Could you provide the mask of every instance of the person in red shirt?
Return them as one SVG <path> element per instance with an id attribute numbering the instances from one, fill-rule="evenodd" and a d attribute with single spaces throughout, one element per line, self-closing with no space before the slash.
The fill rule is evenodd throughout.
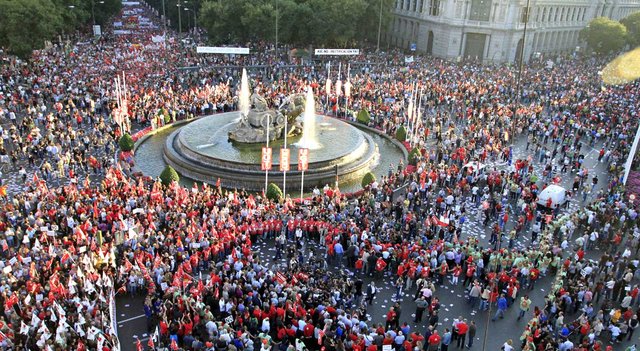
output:
<path id="1" fill-rule="evenodd" d="M 389 311 L 387 312 L 386 319 L 385 329 L 389 329 L 391 325 L 393 325 L 395 318 L 397 314 L 395 311 L 394 307 L 391 307 Z"/>
<path id="2" fill-rule="evenodd" d="M 432 335 L 429 338 L 428 342 L 429 346 L 428 350 L 431 351 L 437 351 L 440 346 L 441 341 L 441 337 L 438 333 L 437 330 L 434 330 Z"/>
<path id="3" fill-rule="evenodd" d="M 460 348 L 464 348 L 466 335 L 468 330 L 468 326 L 466 322 L 468 320 L 464 319 L 463 320 L 457 323 L 456 325 L 457 335 L 458 333 L 457 342 L 457 347 Z"/>

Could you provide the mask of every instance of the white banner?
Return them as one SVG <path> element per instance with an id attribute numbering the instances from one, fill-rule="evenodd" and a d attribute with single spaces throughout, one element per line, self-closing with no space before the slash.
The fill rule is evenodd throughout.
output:
<path id="1" fill-rule="evenodd" d="M 165 36 L 164 34 L 162 35 L 152 36 L 152 42 L 155 43 L 161 43 L 165 41 Z"/>
<path id="2" fill-rule="evenodd" d="M 357 49 L 315 49 L 315 55 L 359 55 L 361 50 Z"/>
<path id="3" fill-rule="evenodd" d="M 110 329 L 111 329 L 110 333 L 113 337 L 112 342 L 112 346 L 113 344 L 112 350 L 116 351 L 120 351 L 120 344 L 117 333 L 118 328 L 117 321 L 116 303 L 115 298 L 114 288 L 110 287 L 109 303 L 109 307 Z"/>
<path id="4" fill-rule="evenodd" d="M 113 33 L 115 35 L 126 35 L 131 34 L 131 30 L 114 30 Z"/>
<path id="5" fill-rule="evenodd" d="M 101 26 L 99 25 L 95 25 L 94 24 L 93 29 L 94 36 L 101 36 Z"/>
<path id="6" fill-rule="evenodd" d="M 405 60 L 404 58 L 405 63 L 413 63 L 414 61 L 414 56 L 405 56 Z"/>
<path id="7" fill-rule="evenodd" d="M 216 54 L 239 54 L 246 55 L 250 53 L 250 49 L 241 47 L 217 47 L 197 46 L 197 53 Z"/>

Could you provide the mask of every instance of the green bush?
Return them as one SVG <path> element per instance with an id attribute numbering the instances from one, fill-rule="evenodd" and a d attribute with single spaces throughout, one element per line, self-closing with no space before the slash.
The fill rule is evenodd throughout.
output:
<path id="1" fill-rule="evenodd" d="M 159 177 L 163 185 L 167 186 L 171 184 L 174 181 L 178 182 L 180 178 L 178 174 L 174 168 L 168 165 L 167 165 L 160 175 Z"/>
<path id="2" fill-rule="evenodd" d="M 413 148 L 409 154 L 409 164 L 414 165 L 414 166 L 417 165 L 418 160 L 423 156 L 418 148 Z"/>
<path id="3" fill-rule="evenodd" d="M 121 150 L 122 151 L 127 152 L 133 150 L 135 144 L 130 134 L 125 134 L 120 138 L 118 143 Z"/>
<path id="4" fill-rule="evenodd" d="M 375 175 L 371 172 L 368 172 L 363 176 L 361 184 L 363 189 L 364 188 L 365 188 L 377 180 L 376 179 Z"/>
<path id="5" fill-rule="evenodd" d="M 357 120 L 358 122 L 363 124 L 368 125 L 370 121 L 370 115 L 368 111 L 364 109 L 363 109 L 359 111 L 357 115 Z"/>
<path id="6" fill-rule="evenodd" d="M 406 130 L 404 126 L 400 126 L 396 131 L 395 136 L 398 141 L 402 142 L 406 141 L 407 134 Z"/>
<path id="7" fill-rule="evenodd" d="M 283 197 L 283 193 L 279 186 L 274 183 L 269 183 L 267 190 L 266 197 L 271 200 L 274 201 L 279 202 Z"/>

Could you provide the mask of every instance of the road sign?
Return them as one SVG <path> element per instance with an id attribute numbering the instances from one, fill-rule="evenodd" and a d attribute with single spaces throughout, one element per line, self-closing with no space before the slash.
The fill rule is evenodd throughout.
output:
<path id="1" fill-rule="evenodd" d="M 272 167 L 272 148 L 263 147 L 262 150 L 262 156 L 261 169 L 265 171 L 271 169 Z"/>
<path id="2" fill-rule="evenodd" d="M 298 154 L 298 171 L 306 171 L 308 168 L 308 159 L 309 149 L 307 148 L 300 148 Z"/>
<path id="3" fill-rule="evenodd" d="M 416 51 L 417 47 L 416 43 L 411 43 L 410 46 L 410 50 L 412 51 Z"/>
<path id="4" fill-rule="evenodd" d="M 283 172 L 288 172 L 290 169 L 290 149 L 283 148 L 281 149 L 280 150 L 280 171 Z"/>

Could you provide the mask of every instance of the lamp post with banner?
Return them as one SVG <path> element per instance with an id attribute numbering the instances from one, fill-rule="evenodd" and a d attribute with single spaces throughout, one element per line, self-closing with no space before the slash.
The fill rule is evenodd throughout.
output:
<path id="1" fill-rule="evenodd" d="M 265 191 L 264 189 L 265 195 L 266 195 L 268 183 L 268 173 L 269 171 L 272 167 L 272 148 L 266 147 L 262 147 L 261 170 L 265 171 Z"/>
<path id="2" fill-rule="evenodd" d="M 303 194 L 304 178 L 304 173 L 308 168 L 308 163 L 309 149 L 307 148 L 301 148 L 298 152 L 298 170 L 301 171 L 301 180 L 300 201 L 302 205 Z"/>
<path id="3" fill-rule="evenodd" d="M 265 170 L 265 185 L 264 192 L 265 196 L 266 196 L 268 184 L 268 175 L 270 168 L 271 170 L 272 158 L 272 151 L 270 147 L 269 149 L 269 135 L 270 123 L 269 116 L 267 113 L 267 117 L 266 140 L 266 147 L 263 147 L 262 156 L 262 163 L 263 167 L 262 170 Z M 269 151 L 268 152 L 268 167 L 264 168 L 265 162 L 265 150 Z"/>
<path id="4" fill-rule="evenodd" d="M 286 174 L 290 169 L 290 149 L 284 148 L 280 148 L 280 171 L 283 172 L 283 197 L 286 198 Z"/>

